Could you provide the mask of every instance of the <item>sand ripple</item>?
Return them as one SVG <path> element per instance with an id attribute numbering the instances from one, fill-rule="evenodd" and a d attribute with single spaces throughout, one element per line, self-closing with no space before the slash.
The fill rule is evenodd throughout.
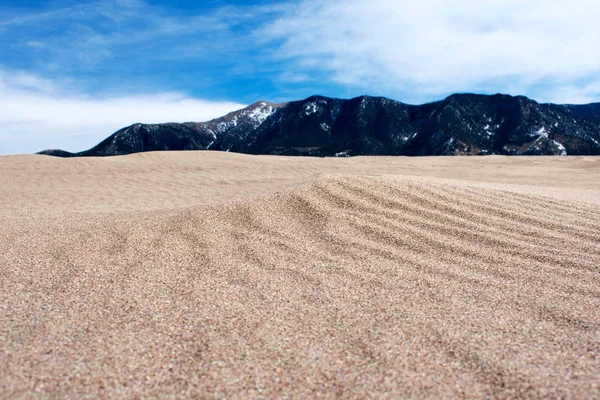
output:
<path id="1" fill-rule="evenodd" d="M 27 218 L 16 212 L 4 214 L 0 245 L 0 389 L 1 397 L 195 397 L 340 397 L 344 398 L 459 397 L 592 397 L 600 392 L 600 210 L 597 204 L 528 193 L 522 181 L 518 190 L 463 180 L 399 174 L 374 176 L 333 172 L 298 184 L 225 203 L 129 210 L 121 213 L 76 212 Z M 176 178 L 171 189 L 178 196 Z"/>

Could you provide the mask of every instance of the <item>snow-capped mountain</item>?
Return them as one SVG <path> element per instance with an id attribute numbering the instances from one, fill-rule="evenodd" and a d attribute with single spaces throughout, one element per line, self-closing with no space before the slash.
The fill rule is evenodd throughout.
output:
<path id="1" fill-rule="evenodd" d="M 203 123 L 186 123 L 185 125 L 196 128 L 201 131 L 210 133 L 212 139 L 210 144 L 204 149 L 211 150 L 220 150 L 229 151 L 233 148 L 241 143 L 245 143 L 252 140 L 252 135 L 261 124 L 265 121 L 279 108 L 283 106 L 282 104 L 276 104 L 263 101 L 259 101 L 243 109 L 232 112 L 222 117 Z"/>
<path id="2" fill-rule="evenodd" d="M 367 155 L 449 155 L 481 154 L 530 155 L 600 155 L 600 103 L 585 105 L 540 104 L 523 96 L 456 94 L 441 101 L 422 105 L 410 105 L 385 98 L 366 96 L 345 100 L 316 96 L 303 100 L 280 104 L 257 102 L 248 107 L 207 122 L 152 124 L 137 124 L 121 129 L 90 150 L 74 154 L 58 150 L 49 150 L 41 153 L 59 156 L 107 156 L 159 150 L 216 150 L 258 154 L 334 156 Z"/>
<path id="3" fill-rule="evenodd" d="M 242 142 L 246 143 L 259 126 L 282 105 L 259 101 L 243 109 L 232 112 L 222 117 L 205 122 L 147 124 L 137 123 L 119 130 L 92 148 L 78 153 L 71 153 L 60 150 L 47 150 L 39 153 L 63 157 L 82 156 L 105 156 L 122 155 L 140 152 L 167 150 L 221 150 L 228 151 L 237 146 Z"/>

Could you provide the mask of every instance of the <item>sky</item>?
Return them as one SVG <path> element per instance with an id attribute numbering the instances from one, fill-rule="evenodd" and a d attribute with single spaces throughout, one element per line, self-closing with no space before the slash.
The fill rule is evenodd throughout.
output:
<path id="1" fill-rule="evenodd" d="M 76 152 L 89 148 L 118 129 L 136 122 L 154 123 L 209 120 L 259 100 L 278 102 L 302 99 L 315 94 L 344 98 L 368 94 L 415 104 L 438 100 L 456 92 L 501 93 L 527 96 L 541 102 L 568 103 L 600 102 L 600 3 L 596 0 L 337 0 L 252 1 L 238 0 L 180 1 L 110 0 L 94 1 L 21 1 L 0 2 L 0 154 L 32 153 L 52 147 Z"/>

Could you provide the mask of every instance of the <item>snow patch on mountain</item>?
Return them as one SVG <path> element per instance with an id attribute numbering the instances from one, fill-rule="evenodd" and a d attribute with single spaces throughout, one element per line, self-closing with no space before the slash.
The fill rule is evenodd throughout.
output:
<path id="1" fill-rule="evenodd" d="M 554 144 L 557 148 L 560 156 L 566 156 L 567 154 L 566 149 L 563 144 L 560 143 L 555 140 L 552 140 L 553 146 Z"/>
<path id="2" fill-rule="evenodd" d="M 257 127 L 260 125 L 269 117 L 276 111 L 276 108 L 265 103 L 261 102 L 257 107 L 249 112 L 248 116 L 253 123 L 254 126 Z"/>
<path id="3" fill-rule="evenodd" d="M 548 138 L 548 133 L 547 129 L 543 126 L 542 127 L 538 129 L 535 133 L 541 138 Z"/>
<path id="4" fill-rule="evenodd" d="M 487 124 L 484 126 L 484 130 L 487 135 L 487 136 L 491 136 L 493 135 L 493 131 L 492 133 L 491 128 L 489 124 Z"/>
<path id="5" fill-rule="evenodd" d="M 304 105 L 304 111 L 306 116 L 309 116 L 316 113 L 320 111 L 319 107 L 318 106 L 315 102 L 310 102 Z"/>
<path id="6" fill-rule="evenodd" d="M 217 125 L 217 130 L 221 133 L 225 132 L 229 127 L 230 125 L 230 123 L 226 122 L 222 122 Z"/>

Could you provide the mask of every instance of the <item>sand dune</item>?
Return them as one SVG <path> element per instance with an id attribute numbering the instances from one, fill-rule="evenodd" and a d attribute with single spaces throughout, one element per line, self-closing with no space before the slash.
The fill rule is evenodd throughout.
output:
<path id="1" fill-rule="evenodd" d="M 142 154 L 104 159 L 58 159 L 40 156 L 1 157 L 0 164 L 0 392 L 4 398 L 35 397 L 198 397 L 233 398 L 264 397 L 388 398 L 411 397 L 561 397 L 590 398 L 600 394 L 600 159 L 591 157 L 541 158 L 382 158 L 326 159 L 258 157 L 206 152 Z"/>

